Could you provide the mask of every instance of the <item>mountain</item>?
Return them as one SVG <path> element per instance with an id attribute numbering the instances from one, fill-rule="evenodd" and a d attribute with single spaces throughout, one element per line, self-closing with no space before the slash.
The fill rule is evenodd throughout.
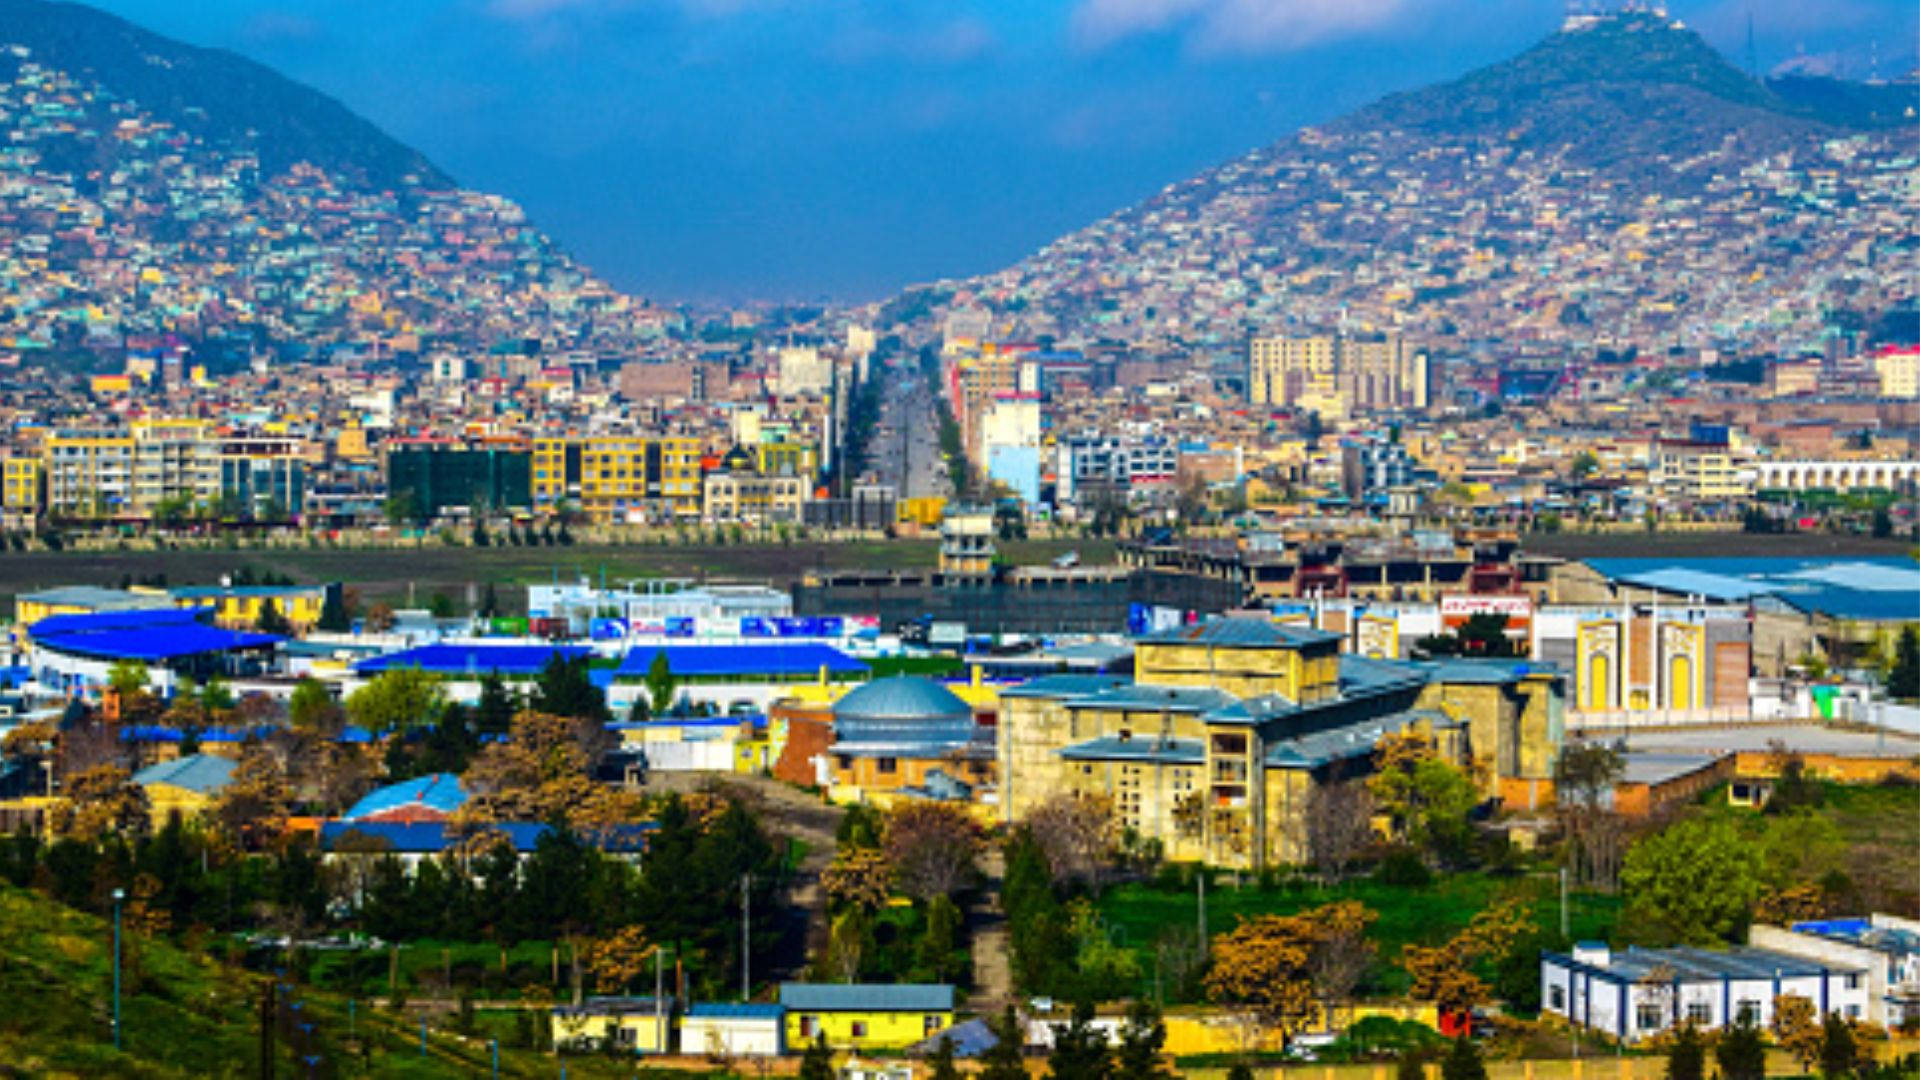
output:
<path id="1" fill-rule="evenodd" d="M 1913 117 L 1894 103 L 1917 88 L 1872 93 L 1751 80 L 1683 25 L 1646 12 L 1581 18 L 1522 54 L 1446 83 L 1402 93 L 1219 166 L 1050 245 L 1008 270 L 929 291 L 997 314 L 995 333 L 1238 348 L 1248 335 L 1348 323 L 1401 329 L 1442 351 L 1562 354 L 1624 341 L 1669 348 L 1794 349 L 1817 345 L 1838 312 L 1871 313 L 1911 300 L 1916 267 Z"/>
<path id="2" fill-rule="evenodd" d="M 532 225 L 510 199 L 462 189 L 424 157 L 331 98 L 230 52 L 183 45 L 86 6 L 42 0 L 0 0 L 0 355 L 111 369 L 129 351 L 185 347 L 216 367 L 264 351 L 299 357 L 345 349 L 386 355 L 439 348 L 479 351 L 504 342 L 535 341 L 551 349 L 623 348 L 653 330 L 652 312 L 602 283 Z"/>
<path id="3" fill-rule="evenodd" d="M 395 140 L 330 97 L 296 83 L 259 64 L 225 50 L 200 48 L 166 39 L 108 13 L 78 4 L 40 0 L 0 0 L 0 40 L 28 49 L 27 56 L 0 56 L 0 77 L 16 78 L 20 65 L 32 60 L 110 89 L 115 96 L 137 102 L 150 115 L 214 148 L 257 151 L 264 170 L 276 174 L 301 161 L 379 187 L 396 187 L 411 182 L 446 188 L 451 182 L 420 154 Z"/>

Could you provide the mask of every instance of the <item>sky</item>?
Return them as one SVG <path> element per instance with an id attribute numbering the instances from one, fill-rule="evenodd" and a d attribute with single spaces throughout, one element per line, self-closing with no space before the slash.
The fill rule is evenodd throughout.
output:
<path id="1" fill-rule="evenodd" d="M 547 232 L 618 287 L 664 302 L 855 301 L 883 298 L 912 283 L 992 271 L 1198 171 L 1394 92 L 1454 76 L 1514 54 L 1555 29 L 1565 7 L 1557 0 L 196 0 L 96 0 L 97 5 L 175 39 L 235 50 L 332 95 L 426 155 L 465 186 L 514 197 Z M 1675 0 L 1671 9 L 1744 67 L 1749 12 L 1760 67 L 1809 58 L 1863 77 L 1874 59 L 1911 64 L 1920 18 L 1915 0 Z"/>

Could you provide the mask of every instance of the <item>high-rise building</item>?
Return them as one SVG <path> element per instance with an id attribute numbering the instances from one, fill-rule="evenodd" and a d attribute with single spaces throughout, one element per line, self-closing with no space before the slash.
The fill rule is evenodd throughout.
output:
<path id="1" fill-rule="evenodd" d="M 1428 405 L 1428 361 L 1425 353 L 1410 346 L 1400 334 L 1369 336 L 1344 334 L 1254 338 L 1249 347 L 1249 396 L 1252 403 L 1311 411 L 1330 418 L 1343 418 L 1354 413 L 1423 409 Z"/>
<path id="2" fill-rule="evenodd" d="M 389 495 L 421 519 L 437 518 L 458 507 L 478 517 L 531 506 L 529 454 L 524 450 L 480 449 L 444 444 L 390 445 L 387 462 Z"/>

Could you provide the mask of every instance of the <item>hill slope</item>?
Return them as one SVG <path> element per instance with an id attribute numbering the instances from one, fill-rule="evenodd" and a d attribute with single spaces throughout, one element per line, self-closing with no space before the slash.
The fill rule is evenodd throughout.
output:
<path id="1" fill-rule="evenodd" d="M 102 919 L 79 913 L 35 893 L 0 884 L 0 1002 L 0 1071 L 10 1075 L 65 1077 L 129 1076 L 163 1078 L 259 1076 L 264 978 L 181 949 L 164 939 L 129 941 L 129 960 L 123 978 L 123 1051 L 110 1044 L 111 926 Z M 273 1052 L 279 1076 L 302 1075 L 301 1051 L 316 1057 L 319 1074 L 466 1078 L 487 1073 L 490 1056 L 486 1043 L 435 1032 L 422 1056 L 416 1021 L 399 1019 L 361 1003 L 350 1024 L 346 1001 L 296 988 L 273 1015 Z M 503 1076 L 552 1076 L 556 1067 L 550 1055 L 503 1049 Z M 573 1057 L 566 1065 L 577 1076 L 626 1076 L 615 1061 Z"/>
<path id="2" fill-rule="evenodd" d="M 281 173 L 300 161 L 379 187 L 396 188 L 411 182 L 446 188 L 451 182 L 417 152 L 397 142 L 335 100 L 229 51 L 199 48 L 166 39 L 108 13 L 78 4 L 45 0 L 0 0 L 0 39 L 27 48 L 32 59 L 109 88 L 119 97 L 138 102 L 151 116 L 210 145 L 231 150 L 255 149 L 266 172 Z M 14 76 L 23 58 L 13 57 L 11 65 L 0 66 L 0 76 Z"/>
<path id="3" fill-rule="evenodd" d="M 649 313 L 579 267 L 505 198 L 459 189 L 426 159 L 332 99 L 234 54 L 179 44 L 82 5 L 34 0 L 0 0 L 0 352 L 115 368 L 124 351 L 161 349 L 182 340 L 208 361 L 278 348 L 294 356 L 340 347 L 388 354 L 438 346 L 478 351 L 504 339 L 538 339 L 553 348 L 622 346 L 642 332 Z"/>
<path id="4" fill-rule="evenodd" d="M 1475 350 L 1487 344 L 1550 355 L 1615 340 L 1688 348 L 1800 348 L 1818 344 L 1836 310 L 1877 311 L 1911 298 L 1919 264 L 1910 228 L 1920 196 L 1908 181 L 1916 132 L 1912 119 L 1891 115 L 1886 96 L 1759 84 L 1732 67 L 1689 29 L 1646 14 L 1607 17 L 1561 31 L 1516 57 L 1443 84 L 1398 95 L 1225 164 L 1054 243 L 1012 269 L 942 288 L 1003 315 L 995 332 L 1226 345 L 1289 325 L 1330 329 L 1339 320 L 1402 328 L 1443 349 Z"/>

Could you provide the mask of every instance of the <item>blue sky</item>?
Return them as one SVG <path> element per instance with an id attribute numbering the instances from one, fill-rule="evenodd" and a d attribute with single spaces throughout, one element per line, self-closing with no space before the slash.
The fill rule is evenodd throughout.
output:
<path id="1" fill-rule="evenodd" d="M 1556 27 L 1564 6 L 1552 0 L 360 0 L 102 0 L 99 5 L 173 38 L 233 49 L 332 94 L 430 157 L 466 185 L 517 198 L 539 224 L 619 286 L 665 301 L 866 299 L 885 296 L 907 283 L 988 271 L 1200 169 L 1391 92 L 1459 74 L 1522 49 Z M 1763 68 L 1800 55 L 1841 56 L 1851 74 L 1864 75 L 1877 38 L 1882 58 L 1912 60 L 1917 21 L 1914 0 L 1700 0 L 1671 7 L 1741 62 L 1750 10 Z"/>

